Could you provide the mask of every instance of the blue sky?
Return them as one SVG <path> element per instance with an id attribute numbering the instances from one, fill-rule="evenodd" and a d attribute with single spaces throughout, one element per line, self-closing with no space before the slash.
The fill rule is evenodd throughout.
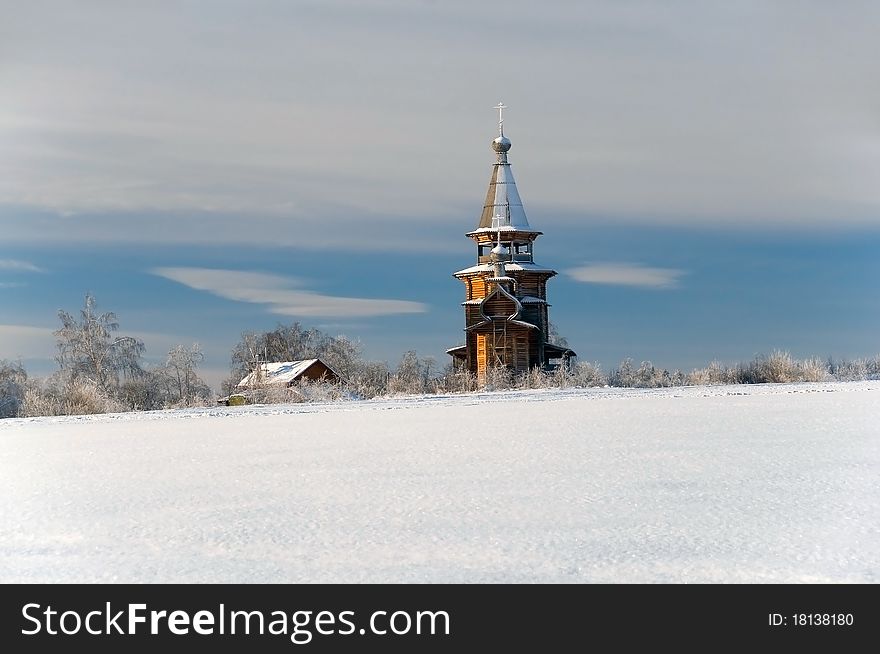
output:
<path id="1" fill-rule="evenodd" d="M 361 340 L 366 356 L 393 362 L 408 348 L 445 362 L 444 349 L 461 342 L 463 291 L 451 273 L 472 264 L 476 252 L 464 233 L 476 225 L 493 161 L 494 104 L 503 99 L 513 168 L 530 223 L 546 234 L 536 243 L 536 261 L 561 273 L 550 284 L 551 317 L 581 357 L 611 367 L 627 356 L 672 368 L 699 366 L 714 358 L 731 363 L 780 347 L 804 356 L 875 356 L 880 315 L 880 115 L 878 5 L 848 2 L 845 10 L 822 3 L 672 3 L 256 2 L 206 3 L 9 3 L 0 38 L 0 358 L 21 359 L 34 375 L 50 372 L 57 309 L 76 310 L 87 291 L 120 317 L 121 331 L 143 337 L 149 360 L 158 363 L 172 344 L 198 341 L 206 352 L 205 375 L 213 384 L 225 375 L 229 352 L 243 330 L 265 330 L 290 319 Z"/>

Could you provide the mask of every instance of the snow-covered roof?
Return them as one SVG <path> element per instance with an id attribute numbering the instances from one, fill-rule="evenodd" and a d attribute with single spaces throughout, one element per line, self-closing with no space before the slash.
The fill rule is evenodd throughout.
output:
<path id="1" fill-rule="evenodd" d="M 465 331 L 474 331 L 491 324 L 500 318 L 497 317 L 493 318 L 488 318 L 478 323 L 466 327 Z M 528 328 L 538 330 L 537 326 L 531 323 L 521 320 L 511 318 L 507 318 L 506 322 L 523 326 Z"/>
<path id="2" fill-rule="evenodd" d="M 553 274 L 557 274 L 554 270 L 542 267 L 530 262 L 505 262 L 505 270 L 508 272 L 525 271 L 534 272 L 543 272 Z M 484 272 L 494 272 L 494 266 L 490 264 L 480 264 L 452 273 L 456 276 Z"/>
<path id="3" fill-rule="evenodd" d="M 300 377 L 305 371 L 321 359 L 309 359 L 296 361 L 265 363 L 261 364 L 259 373 L 255 370 L 246 376 L 238 383 L 237 387 L 247 387 L 257 384 L 264 384 L 273 385 L 288 384 Z"/>
<path id="4" fill-rule="evenodd" d="M 497 155 L 483 209 L 477 228 L 510 228 L 525 231 L 531 231 L 516 185 L 507 157 L 507 153 L 511 146 L 510 141 L 503 134 L 492 142 L 492 146 Z"/>
<path id="5" fill-rule="evenodd" d="M 493 232 L 491 233 L 514 231 L 527 232 L 533 234 L 542 234 L 542 232 L 529 228 L 518 227 L 511 225 L 500 225 L 493 227 L 480 227 L 467 234 L 470 235 L 488 232 Z"/>
<path id="6" fill-rule="evenodd" d="M 518 299 L 521 303 L 525 304 L 538 303 L 547 303 L 544 299 L 532 296 L 524 296 Z M 477 299 L 466 300 L 461 303 L 462 306 L 473 305 L 478 305 L 482 303 L 485 298 L 475 298 Z"/>

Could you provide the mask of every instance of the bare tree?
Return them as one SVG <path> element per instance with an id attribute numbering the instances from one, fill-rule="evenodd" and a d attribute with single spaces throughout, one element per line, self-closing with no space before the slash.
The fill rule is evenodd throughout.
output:
<path id="1" fill-rule="evenodd" d="M 130 376 L 140 371 L 140 357 L 145 348 L 142 342 L 132 337 L 119 337 L 112 334 L 120 328 L 113 312 L 97 313 L 95 297 L 87 293 L 78 319 L 62 309 L 58 314 L 63 326 L 54 333 L 57 340 L 58 354 L 55 358 L 61 369 L 73 379 L 80 377 L 91 379 L 102 392 L 112 393 L 118 388 L 121 376 Z"/>

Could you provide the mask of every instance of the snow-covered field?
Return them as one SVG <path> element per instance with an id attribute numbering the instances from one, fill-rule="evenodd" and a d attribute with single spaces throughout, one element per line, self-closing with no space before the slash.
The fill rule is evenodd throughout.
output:
<path id="1" fill-rule="evenodd" d="M 0 582 L 877 582 L 880 578 L 880 382 L 641 390 L 604 389 L 514 392 L 314 405 L 240 407 L 86 417 L 0 420 Z"/>

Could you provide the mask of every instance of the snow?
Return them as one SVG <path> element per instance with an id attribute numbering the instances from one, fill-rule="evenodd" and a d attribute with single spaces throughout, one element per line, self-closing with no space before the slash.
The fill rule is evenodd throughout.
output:
<path id="1" fill-rule="evenodd" d="M 256 371 L 252 372 L 244 377 L 238 384 L 237 387 L 242 388 L 246 388 L 255 383 L 278 384 L 282 384 L 286 385 L 293 381 L 313 364 L 319 360 L 317 359 L 302 360 L 285 362 L 264 363 L 260 365 L 261 370 L 259 375 L 255 375 Z"/>
<path id="2" fill-rule="evenodd" d="M 505 267 L 507 271 L 512 272 L 526 271 L 533 272 L 551 273 L 556 274 L 553 270 L 541 267 L 536 264 L 529 262 L 505 262 Z M 482 272 L 491 272 L 495 270 L 493 264 L 479 264 L 465 269 L 460 270 L 454 273 L 453 276 L 472 274 Z"/>
<path id="3" fill-rule="evenodd" d="M 880 569 L 880 382 L 844 383 L 702 387 L 652 390 L 591 389 L 503 392 L 342 403 L 231 407 L 85 417 L 0 420 L 0 582 L 877 582 Z"/>
<path id="4" fill-rule="evenodd" d="M 524 227 L 515 225 L 506 225 L 502 224 L 488 227 L 480 227 L 467 234 L 476 234 L 488 232 L 511 231 L 542 234 L 542 232 L 538 232 L 534 230 L 529 226 Z"/>

